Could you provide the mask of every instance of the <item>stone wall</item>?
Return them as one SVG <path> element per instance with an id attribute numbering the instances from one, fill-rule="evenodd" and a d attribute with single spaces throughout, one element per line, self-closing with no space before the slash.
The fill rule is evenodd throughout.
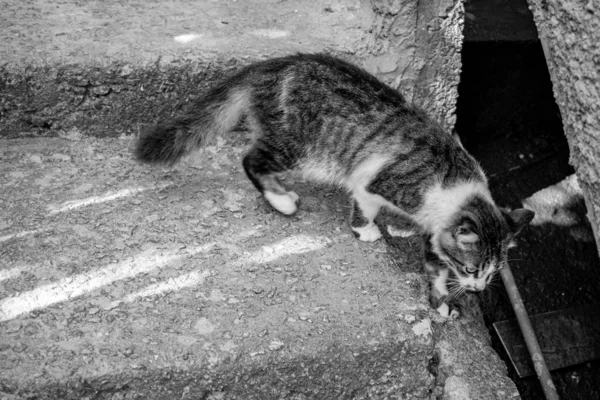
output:
<path id="1" fill-rule="evenodd" d="M 450 131 L 456 122 L 456 103 L 458 95 L 457 89 L 460 78 L 461 66 L 461 51 L 463 39 L 464 9 L 462 0 L 415 1 L 371 0 L 375 16 L 371 33 L 365 40 L 366 57 L 364 62 L 365 66 L 393 87 L 401 89 L 408 99 L 415 102 L 424 108 Z"/>
<path id="2" fill-rule="evenodd" d="M 578 180 L 586 198 L 589 218 L 593 226 L 597 244 L 600 249 L 599 225 L 600 209 L 600 4 L 594 1 L 560 0 L 528 0 L 543 46 L 553 84 L 554 95 L 561 112 L 564 128 L 570 147 L 570 163 L 576 168 Z"/>

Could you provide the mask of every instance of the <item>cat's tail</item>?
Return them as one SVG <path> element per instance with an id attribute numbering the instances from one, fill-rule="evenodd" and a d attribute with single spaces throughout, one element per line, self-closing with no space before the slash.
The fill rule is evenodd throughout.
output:
<path id="1" fill-rule="evenodd" d="M 242 82 L 236 82 L 230 79 L 216 86 L 194 102 L 184 114 L 154 126 L 142 134 L 135 145 L 134 152 L 135 158 L 141 162 L 172 165 L 188 153 L 203 146 L 215 135 L 225 133 L 233 129 L 248 108 L 250 91 Z"/>

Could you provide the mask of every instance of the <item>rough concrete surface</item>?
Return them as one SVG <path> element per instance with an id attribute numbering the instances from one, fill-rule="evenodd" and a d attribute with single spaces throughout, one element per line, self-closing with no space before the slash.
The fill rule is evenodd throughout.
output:
<path id="1" fill-rule="evenodd" d="M 463 6 L 460 0 L 426 2 L 378 0 L 351 0 L 287 1 L 265 0 L 219 2 L 182 0 L 133 2 L 125 1 L 84 2 L 50 0 L 4 0 L 0 22 L 0 132 L 2 136 L 46 135 L 63 136 L 78 135 L 81 131 L 96 136 L 117 136 L 123 133 L 136 133 L 146 125 L 170 115 L 193 99 L 197 91 L 235 67 L 256 60 L 300 51 L 334 53 L 361 64 L 394 87 L 401 87 L 407 97 L 425 105 L 429 112 L 449 128 L 453 127 L 462 38 Z"/>
<path id="2" fill-rule="evenodd" d="M 457 68 L 462 3 L 453 1 L 437 7 L 387 1 L 207 1 L 99 2 L 12 0 L 3 2 L 0 83 L 0 291 L 0 399 L 44 399 L 367 399 L 501 399 L 519 397 L 501 362 L 491 349 L 476 306 L 470 305 L 461 321 L 444 321 L 427 305 L 427 288 L 421 271 L 419 238 L 387 238 L 395 245 L 393 254 L 384 242 L 368 244 L 355 241 L 346 224 L 348 203 L 339 192 L 307 185 L 290 175 L 287 180 L 301 196 L 301 211 L 291 219 L 271 210 L 246 179 L 239 164 L 247 139 L 242 131 L 218 140 L 197 156 L 172 169 L 151 168 L 133 163 L 129 150 L 132 139 L 146 125 L 180 110 L 214 79 L 251 60 L 298 51 L 327 51 L 362 63 L 390 83 L 415 88 L 431 84 L 430 95 L 439 100 L 430 110 L 451 126 L 456 90 L 453 72 L 441 73 L 444 63 L 418 61 L 429 54 L 419 46 L 448 49 L 446 62 Z M 417 68 L 403 69 L 413 59 Z M 447 92 L 449 97 L 434 95 L 438 90 Z"/>
<path id="3" fill-rule="evenodd" d="M 301 212 L 289 219 L 272 211 L 246 179 L 239 162 L 244 148 L 222 140 L 174 169 L 151 168 L 133 163 L 129 153 L 129 139 L 79 140 L 41 139 L 2 140 L 1 232 L 2 254 L 0 317 L 2 393 L 9 398 L 157 398 L 290 398 L 432 398 L 445 392 L 448 398 L 502 398 L 513 389 L 489 346 L 484 330 L 469 313 L 462 321 L 444 322 L 427 305 L 427 291 L 418 260 L 420 250 L 413 239 L 405 239 L 405 263 L 399 264 L 388 257 L 384 243 L 368 244 L 355 240 L 346 225 L 347 201 L 334 191 L 308 186 L 290 177 L 285 181 L 302 196 Z M 456 390 L 472 397 L 451 397 Z"/>
<path id="4" fill-rule="evenodd" d="M 528 0 L 544 47 L 552 80 L 555 97 L 560 110 L 571 153 L 570 162 L 576 169 L 578 178 L 585 193 L 589 216 L 594 226 L 597 245 L 600 249 L 600 133 L 600 123 L 600 5 L 593 1 L 548 1 Z"/>

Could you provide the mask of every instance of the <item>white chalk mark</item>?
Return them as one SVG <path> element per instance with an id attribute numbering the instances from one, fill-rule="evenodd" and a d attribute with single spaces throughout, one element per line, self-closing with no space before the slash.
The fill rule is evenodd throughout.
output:
<path id="1" fill-rule="evenodd" d="M 190 33 L 192 34 L 185 34 L 179 35 L 174 37 L 174 40 L 179 43 L 185 44 L 200 38 L 202 37 L 202 35 L 194 33 Z"/>
<path id="2" fill-rule="evenodd" d="M 196 286 L 202 284 L 205 278 L 211 274 L 209 270 L 207 270 L 200 272 L 196 271 L 173 278 L 166 281 L 150 285 L 144 289 L 126 296 L 122 301 L 130 302 L 138 298 L 156 295 L 182 289 L 182 288 Z"/>
<path id="3" fill-rule="evenodd" d="M 146 273 L 163 267 L 184 256 L 177 254 L 170 254 L 165 256 L 156 254 L 151 251 L 147 251 L 130 260 L 110 265 L 105 267 L 78 275 L 70 276 L 13 297 L 6 298 L 0 301 L 0 321 L 6 321 L 28 312 L 77 297 L 116 281 L 136 276 L 141 273 Z M 215 242 L 194 248 L 191 252 L 186 252 L 185 256 L 208 251 L 215 246 Z"/>
<path id="4" fill-rule="evenodd" d="M 128 188 L 115 192 L 109 192 L 100 196 L 94 196 L 83 199 L 66 201 L 59 205 L 50 205 L 46 208 L 49 210 L 49 216 L 87 206 L 95 204 L 103 203 L 125 197 L 130 197 L 148 190 L 163 189 L 172 185 L 173 184 L 164 184 L 151 187 Z"/>

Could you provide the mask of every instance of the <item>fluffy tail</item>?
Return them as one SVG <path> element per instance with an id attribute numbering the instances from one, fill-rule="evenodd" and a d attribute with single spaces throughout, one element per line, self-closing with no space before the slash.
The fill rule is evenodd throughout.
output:
<path id="1" fill-rule="evenodd" d="M 137 160 L 147 163 L 166 164 L 171 165 L 175 163 L 186 154 L 204 145 L 216 134 L 222 134 L 232 129 L 239 121 L 243 113 L 248 109 L 250 90 L 232 79 L 221 84 L 209 91 L 191 106 L 184 115 L 172 119 L 153 127 L 141 135 L 135 146 L 134 153 Z"/>

